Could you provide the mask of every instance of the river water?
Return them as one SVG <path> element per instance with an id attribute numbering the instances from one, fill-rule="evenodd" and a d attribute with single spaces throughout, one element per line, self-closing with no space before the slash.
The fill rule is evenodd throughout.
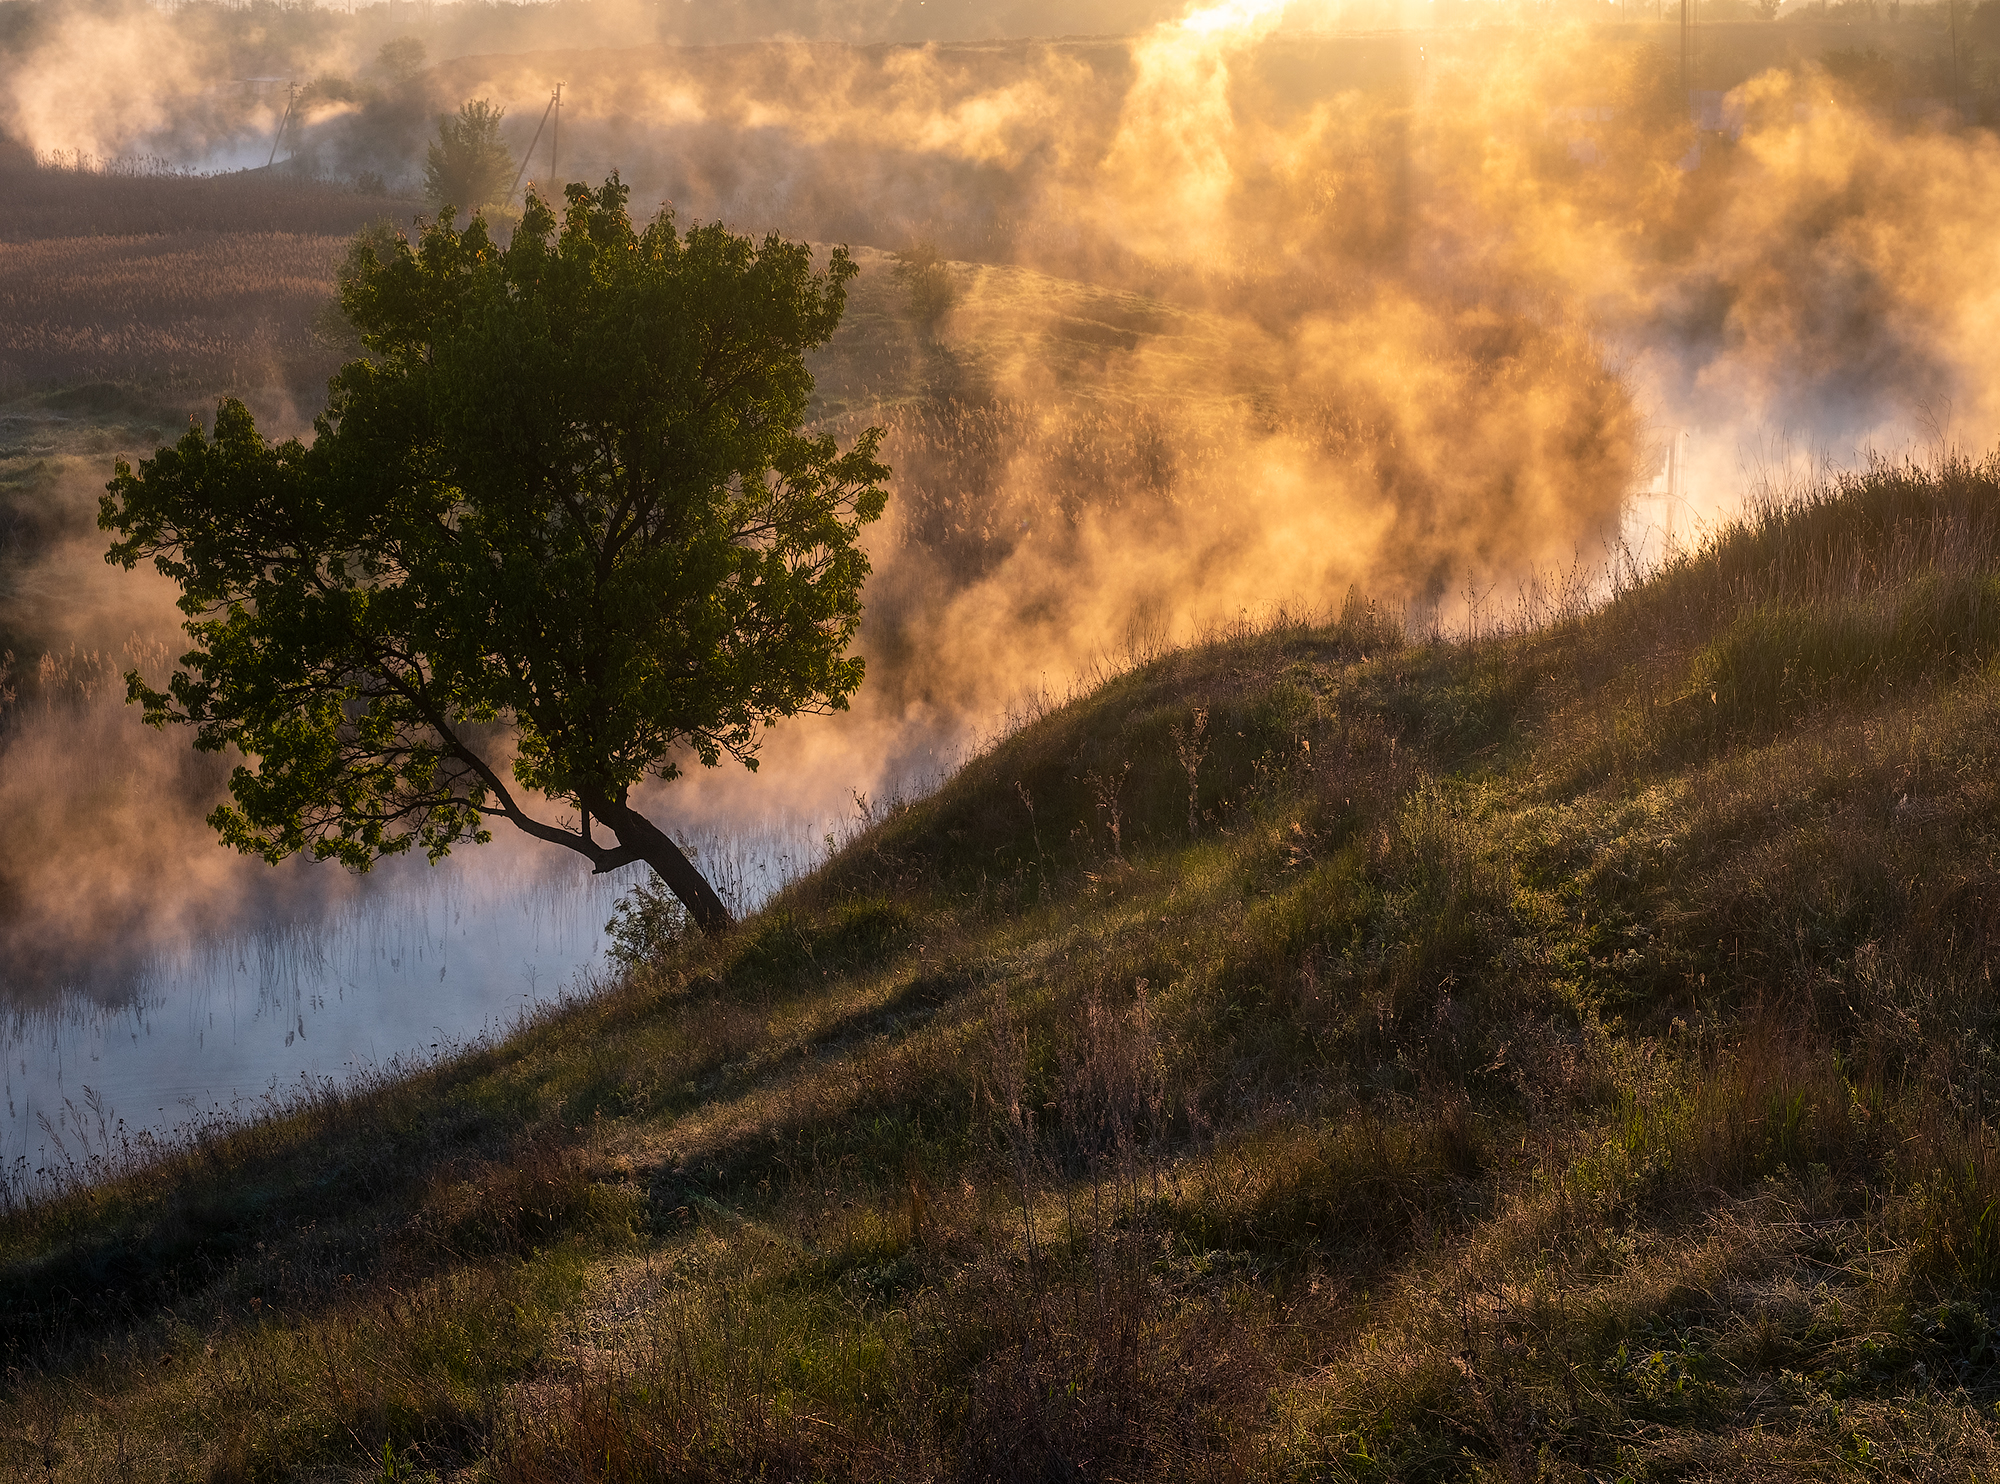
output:
<path id="1" fill-rule="evenodd" d="M 294 889 L 278 908 L 262 907 L 236 926 L 161 933 L 117 966 L 88 965 L 66 983 L 43 967 L 31 982 L 0 963 L 1 1163 L 17 1187 L 39 1184 L 40 1172 L 77 1168 L 143 1134 L 166 1136 L 198 1124 L 246 1118 L 299 1089 L 302 1079 L 345 1081 L 365 1070 L 442 1055 L 505 1032 L 528 1011 L 604 985 L 609 974 L 607 925 L 621 896 L 648 875 L 643 865 L 599 877 L 556 852 L 517 844 L 465 851 L 433 868 L 419 860 L 387 863 L 358 881 L 331 865 L 292 864 L 284 870 L 326 883 L 322 904 Z M 814 859 L 806 829 L 704 838 L 690 847 L 736 908 L 753 907 Z"/>
<path id="2" fill-rule="evenodd" d="M 303 1077 L 344 1079 L 361 1068 L 470 1041 L 603 971 L 606 921 L 635 872 L 599 878 L 557 862 L 537 867 L 516 856 L 490 863 L 471 858 L 434 868 L 398 865 L 320 913 L 299 910 L 232 930 L 170 937 L 152 945 L 112 983 L 5 986 L 0 1034 L 6 1104 L 4 1160 L 37 1166 L 86 1154 L 108 1134 L 163 1133 L 219 1110 L 246 1112 L 263 1093 L 284 1093 Z"/>

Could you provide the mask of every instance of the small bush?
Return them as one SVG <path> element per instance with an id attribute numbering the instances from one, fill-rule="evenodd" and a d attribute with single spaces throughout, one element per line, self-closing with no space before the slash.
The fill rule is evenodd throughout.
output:
<path id="1" fill-rule="evenodd" d="M 896 254 L 892 275 L 905 290 L 908 317 L 926 334 L 935 335 L 940 324 L 956 303 L 958 290 L 950 265 L 941 258 L 935 243 L 926 240 Z"/>
<path id="2" fill-rule="evenodd" d="M 607 956 L 624 971 L 633 972 L 664 958 L 689 937 L 690 920 L 679 900 L 654 877 L 635 886 L 614 905 L 612 918 L 606 923 Z"/>
<path id="3" fill-rule="evenodd" d="M 1815 1165 L 1855 1172 L 1867 1151 L 1866 1133 L 1853 1118 L 1854 1095 L 1832 1049 L 1774 1021 L 1755 1022 L 1733 1043 L 1693 1059 L 1678 1075 L 1666 1074 L 1649 1089 L 1627 1090 L 1616 1111 L 1617 1141 L 1633 1168 L 1681 1190 L 1737 1190 L 1762 1177 L 1783 1172 L 1800 1175 Z"/>

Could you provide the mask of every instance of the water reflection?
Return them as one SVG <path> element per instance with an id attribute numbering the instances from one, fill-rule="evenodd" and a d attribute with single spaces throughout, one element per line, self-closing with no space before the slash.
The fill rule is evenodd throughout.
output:
<path id="1" fill-rule="evenodd" d="M 0 981 L 0 1054 L 4 1054 L 5 1157 L 39 1164 L 53 1155 L 52 1136 L 72 1137 L 88 1091 L 128 1133 L 168 1131 L 202 1112 L 238 1104 L 306 1077 L 339 1077 L 392 1056 L 469 1041 L 602 968 L 605 920 L 636 872 L 597 877 L 566 865 L 473 859 L 431 867 L 397 865 L 318 913 L 298 909 L 230 931 L 169 937 L 150 945 L 141 961 L 120 966 L 124 992 L 118 995 L 104 965 L 86 966 L 86 977 L 52 992 L 45 964 L 31 982 Z"/>
<path id="2" fill-rule="evenodd" d="M 563 858 L 524 849 L 463 852 L 433 869 L 421 862 L 395 861 L 358 880 L 319 866 L 330 897 L 317 905 L 302 905 L 299 890 L 231 930 L 167 933 L 116 960 L 46 960 L 0 967 L 0 1052 L 5 1108 L 0 1161 L 32 1169 L 83 1157 L 109 1137 L 166 1134 L 200 1119 L 252 1113 L 263 1096 L 298 1086 L 301 1078 L 340 1080 L 398 1057 L 444 1052 L 505 1030 L 522 1012 L 601 982 L 606 969 L 606 924 L 619 897 L 647 874 L 643 865 L 599 877 Z M 686 842 L 736 910 L 750 909 L 815 861 L 812 830 L 804 825 L 752 835 L 712 836 Z"/>

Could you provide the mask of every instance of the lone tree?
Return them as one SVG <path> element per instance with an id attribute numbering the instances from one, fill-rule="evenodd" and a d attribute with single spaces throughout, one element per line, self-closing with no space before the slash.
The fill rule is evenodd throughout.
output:
<path id="1" fill-rule="evenodd" d="M 599 872 L 646 861 L 706 931 L 731 922 L 721 899 L 672 840 L 628 801 L 644 774 L 672 780 L 690 755 L 713 767 L 727 754 L 754 768 L 761 732 L 778 718 L 841 708 L 862 680 L 862 660 L 847 655 L 869 566 L 857 535 L 885 506 L 875 429 L 847 448 L 801 431 L 813 383 L 801 355 L 833 334 L 855 266 L 843 249 L 817 274 L 804 244 L 734 236 L 718 224 L 679 233 L 669 212 L 635 233 L 616 177 L 597 192 L 570 185 L 563 224 L 534 196 L 507 249 L 496 248 L 478 217 L 461 235 L 444 214 L 410 244 L 378 234 L 355 241 L 340 298 L 368 353 L 336 374 L 312 444 L 265 442 L 240 401 L 133 469 L 119 461 L 98 521 L 117 536 L 106 559 L 129 570 L 144 557 L 180 586 L 193 648 L 162 692 L 127 676 L 152 725 L 191 724 L 197 748 L 245 753 L 211 822 L 226 842 L 274 862 L 299 851 L 359 867 L 421 845 L 434 862 L 462 842 L 486 842 L 494 818 L 584 855 Z M 574 812 L 552 823 L 533 796 Z"/>
<path id="2" fill-rule="evenodd" d="M 400 37 L 387 42 L 377 51 L 376 68 L 395 88 L 408 89 L 421 75 L 427 59 L 424 44 L 415 37 Z"/>
<path id="3" fill-rule="evenodd" d="M 442 214 L 454 205 L 474 210 L 499 200 L 512 181 L 516 165 L 498 133 L 504 110 L 491 106 L 486 99 L 474 99 L 463 104 L 455 115 L 439 116 L 437 136 L 428 148 L 424 182 L 426 200 Z"/>

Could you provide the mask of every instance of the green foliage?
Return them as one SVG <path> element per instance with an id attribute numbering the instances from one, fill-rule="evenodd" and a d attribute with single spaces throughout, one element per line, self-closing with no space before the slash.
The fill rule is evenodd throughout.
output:
<path id="1" fill-rule="evenodd" d="M 778 718 L 843 706 L 862 678 L 862 661 L 847 654 L 869 565 L 856 539 L 885 503 L 873 430 L 842 452 L 831 437 L 800 433 L 812 385 L 800 356 L 833 333 L 853 266 L 841 250 L 815 275 L 806 246 L 733 236 L 718 225 L 680 233 L 669 214 L 635 232 L 615 178 L 595 194 L 573 185 L 563 225 L 535 200 L 506 250 L 495 247 L 478 218 L 463 234 L 441 219 L 414 246 L 378 231 L 359 237 L 342 277 L 342 303 L 368 354 L 336 375 L 313 443 L 266 444 L 238 401 L 134 470 L 121 461 L 100 508 L 115 564 L 149 559 L 179 586 L 194 647 L 164 692 L 130 681 L 152 724 L 189 723 L 201 749 L 249 754 L 212 822 L 227 842 L 273 861 L 302 850 L 364 869 L 374 857 L 422 847 L 434 861 L 502 817 L 605 868 L 645 858 L 709 927 L 722 908 L 668 839 L 625 802 L 643 773 L 675 778 L 682 748 L 712 767 L 727 755 L 754 767 L 761 733 Z M 495 749 L 504 728 L 515 738 L 511 781 L 609 825 L 620 846 L 535 818 L 511 789 Z"/>
<path id="2" fill-rule="evenodd" d="M 377 54 L 376 65 L 378 71 L 394 86 L 405 87 L 412 83 L 424 68 L 427 58 L 423 42 L 414 36 L 403 36 L 391 40 L 382 45 Z"/>
<path id="3" fill-rule="evenodd" d="M 1917 1184 L 1914 1214 L 1915 1268 L 1928 1278 L 1946 1288 L 1991 1292 L 2000 1291 L 2000 1152 L 1980 1138 L 1962 1138 L 1938 1140 L 1941 1162 Z"/>
<path id="4" fill-rule="evenodd" d="M 439 117 L 436 139 L 428 146 L 424 176 L 425 198 L 439 212 L 453 207 L 472 211 L 498 202 L 513 180 L 516 165 L 498 133 L 503 111 L 481 98 L 464 102 L 456 114 Z"/>
<path id="5" fill-rule="evenodd" d="M 614 905 L 612 918 L 606 923 L 607 955 L 613 963 L 629 972 L 663 957 L 687 937 L 690 925 L 686 910 L 671 893 L 653 882 L 638 884 Z"/>
<path id="6" fill-rule="evenodd" d="M 1832 49 L 1822 54 L 1820 64 L 1828 76 L 1860 103 L 1880 107 L 1892 107 L 1903 85 L 1902 70 L 1896 58 L 1884 55 L 1873 46 Z"/>
<path id="7" fill-rule="evenodd" d="M 356 103 L 364 100 L 366 94 L 352 79 L 333 73 L 321 73 L 313 78 L 300 93 L 300 103 Z"/>

